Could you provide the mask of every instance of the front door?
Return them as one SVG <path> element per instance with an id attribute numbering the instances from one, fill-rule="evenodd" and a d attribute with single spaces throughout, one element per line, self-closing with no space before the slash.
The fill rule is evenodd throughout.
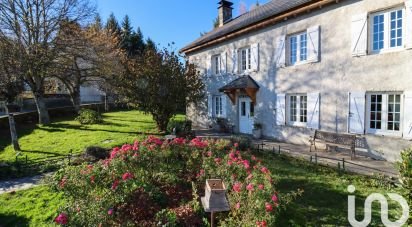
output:
<path id="1" fill-rule="evenodd" d="M 249 97 L 240 97 L 239 100 L 239 132 L 241 133 L 248 134 L 252 134 L 253 125 L 254 121 L 254 106 Z"/>

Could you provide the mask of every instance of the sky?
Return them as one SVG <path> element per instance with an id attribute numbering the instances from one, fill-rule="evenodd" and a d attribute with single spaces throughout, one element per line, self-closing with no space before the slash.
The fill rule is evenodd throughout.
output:
<path id="1" fill-rule="evenodd" d="M 213 20 L 218 16 L 218 0 L 95 0 L 99 13 L 104 23 L 112 11 L 120 23 L 126 14 L 130 17 L 134 29 L 140 27 L 146 39 L 149 37 L 162 47 L 166 47 L 168 43 L 175 43 L 174 48 L 178 50 L 196 39 L 200 37 L 200 33 L 212 30 L 213 24 Z M 245 8 L 250 9 L 251 6 L 255 4 L 257 0 L 232 0 L 234 6 L 233 17 L 238 16 L 240 11 Z M 270 0 L 259 0 L 260 5 Z"/>

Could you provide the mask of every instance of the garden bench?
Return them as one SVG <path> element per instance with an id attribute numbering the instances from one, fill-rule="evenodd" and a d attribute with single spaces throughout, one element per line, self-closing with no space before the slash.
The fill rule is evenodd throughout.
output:
<path id="1" fill-rule="evenodd" d="M 312 146 L 314 146 L 316 152 L 317 148 L 316 145 L 316 141 L 318 141 L 322 142 L 327 145 L 338 146 L 350 149 L 351 155 L 351 159 L 356 158 L 355 149 L 356 139 L 356 135 L 350 134 L 335 133 L 331 132 L 326 132 L 318 130 L 315 130 L 315 131 L 314 135 L 310 138 L 309 143 L 310 141 L 310 152 L 312 152 Z"/>

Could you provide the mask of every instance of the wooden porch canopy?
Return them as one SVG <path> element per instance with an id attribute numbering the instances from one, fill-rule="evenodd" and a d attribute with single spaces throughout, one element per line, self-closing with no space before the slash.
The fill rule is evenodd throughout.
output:
<path id="1" fill-rule="evenodd" d="M 224 92 L 229 97 L 232 102 L 233 105 L 236 104 L 236 95 L 237 93 L 242 91 L 248 95 L 251 99 L 254 104 L 256 104 L 256 94 L 260 88 L 256 81 L 252 79 L 249 75 L 246 75 L 234 80 L 228 84 L 223 87 L 219 89 L 219 92 Z"/>

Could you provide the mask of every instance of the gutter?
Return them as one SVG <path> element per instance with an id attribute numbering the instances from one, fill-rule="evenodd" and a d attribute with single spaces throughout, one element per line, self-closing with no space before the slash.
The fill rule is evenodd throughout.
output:
<path id="1" fill-rule="evenodd" d="M 229 39 L 232 39 L 251 32 L 262 29 L 266 27 L 271 26 L 277 23 L 288 20 L 290 18 L 294 18 L 298 16 L 303 14 L 308 13 L 313 10 L 321 9 L 324 6 L 334 3 L 339 3 L 341 0 L 319 0 L 319 1 L 312 3 L 300 8 L 291 11 L 287 11 L 282 14 L 277 15 L 264 20 L 255 24 L 249 25 L 249 26 L 233 32 L 215 39 L 191 48 L 182 49 L 178 52 L 188 54 L 216 44 L 221 43 Z"/>

